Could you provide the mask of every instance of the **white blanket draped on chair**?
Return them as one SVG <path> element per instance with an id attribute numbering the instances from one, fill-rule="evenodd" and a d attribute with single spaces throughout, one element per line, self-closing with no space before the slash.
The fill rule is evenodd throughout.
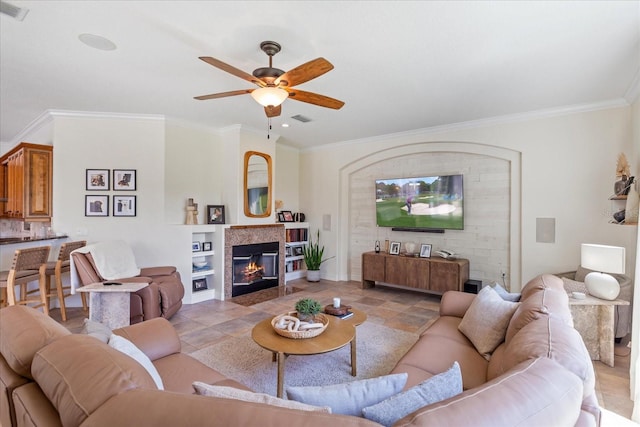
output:
<path id="1" fill-rule="evenodd" d="M 115 241 L 106 241 L 88 245 L 73 251 L 85 254 L 90 252 L 98 272 L 105 280 L 114 280 L 120 278 L 133 277 L 139 275 L 141 269 L 136 265 L 135 257 L 132 250 L 128 244 L 120 239 Z M 75 293 L 76 288 L 82 286 L 73 261 L 73 257 L 70 257 L 71 293 Z"/>

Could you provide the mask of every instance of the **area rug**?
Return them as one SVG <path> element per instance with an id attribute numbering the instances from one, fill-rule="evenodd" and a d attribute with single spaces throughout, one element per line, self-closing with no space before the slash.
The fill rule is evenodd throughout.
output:
<path id="1" fill-rule="evenodd" d="M 276 287 L 270 288 L 235 297 L 232 298 L 228 301 L 245 306 L 249 306 L 274 299 L 304 290 L 301 288 L 286 286 L 278 286 Z"/>
<path id="2" fill-rule="evenodd" d="M 285 363 L 285 391 L 287 386 L 303 386 L 336 384 L 388 374 L 398 361 L 418 339 L 418 334 L 393 329 L 371 322 L 367 322 L 357 327 L 357 377 L 351 377 L 350 356 L 350 345 L 335 351 L 318 355 L 306 356 L 289 356 Z M 258 392 L 276 395 L 277 373 L 277 364 L 272 361 L 272 353 L 259 347 L 248 335 L 229 339 L 191 353 L 193 357 L 210 367 Z"/>

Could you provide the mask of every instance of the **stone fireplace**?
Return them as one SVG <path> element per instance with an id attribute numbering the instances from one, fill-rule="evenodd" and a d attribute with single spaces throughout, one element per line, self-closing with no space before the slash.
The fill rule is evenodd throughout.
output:
<path id="1" fill-rule="evenodd" d="M 224 293 L 225 299 L 267 288 L 277 286 L 284 286 L 284 261 L 285 233 L 283 224 L 267 224 L 263 225 L 235 225 L 225 229 L 224 272 Z"/>

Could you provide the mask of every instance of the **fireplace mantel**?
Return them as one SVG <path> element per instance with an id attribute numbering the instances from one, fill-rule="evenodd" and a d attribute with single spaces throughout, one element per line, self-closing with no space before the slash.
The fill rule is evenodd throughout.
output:
<path id="1" fill-rule="evenodd" d="M 225 229 L 224 242 L 224 296 L 226 300 L 232 297 L 232 290 L 233 274 L 232 270 L 233 262 L 232 250 L 233 246 L 273 242 L 278 242 L 279 251 L 279 271 L 278 286 L 285 286 L 285 229 L 284 224 L 250 224 L 248 225 L 232 225 Z"/>

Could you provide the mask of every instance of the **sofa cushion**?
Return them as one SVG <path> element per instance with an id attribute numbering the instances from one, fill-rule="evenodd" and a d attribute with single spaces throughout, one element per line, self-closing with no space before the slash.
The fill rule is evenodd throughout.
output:
<path id="1" fill-rule="evenodd" d="M 108 344 L 111 348 L 113 348 L 134 359 L 147 371 L 154 381 L 159 390 L 164 390 L 162 380 L 157 370 L 149 358 L 129 340 L 115 334 L 111 334 Z"/>
<path id="2" fill-rule="evenodd" d="M 138 362 L 90 336 L 75 334 L 59 338 L 36 353 L 33 359 L 32 370 L 33 376 L 44 393 L 59 413 L 63 425 L 72 427 L 80 425 L 89 415 L 113 396 L 125 391 L 139 388 L 148 389 L 157 389 L 153 379 Z"/>
<path id="3" fill-rule="evenodd" d="M 462 379 L 459 364 L 455 361 L 453 366 L 443 373 L 438 374 L 410 389 L 395 395 L 377 404 L 364 408 L 362 413 L 365 418 L 375 421 L 388 427 L 392 426 L 396 421 L 424 406 L 447 399 L 463 392 L 462 383 Z"/>
<path id="4" fill-rule="evenodd" d="M 333 413 L 362 417 L 362 408 L 372 405 L 400 392 L 406 384 L 407 374 L 403 373 L 362 380 L 341 384 L 322 386 L 300 387 L 287 387 L 287 398 L 319 407 L 326 406 L 330 407 Z"/>
<path id="5" fill-rule="evenodd" d="M 518 307 L 518 303 L 503 300 L 492 287 L 485 287 L 479 293 L 465 314 L 458 328 L 473 344 L 479 353 L 488 360 L 492 351 L 504 340 L 505 334 L 510 321 L 513 314 Z"/>
<path id="6" fill-rule="evenodd" d="M 405 372 L 409 374 L 405 390 L 410 388 L 429 378 L 446 370 L 457 360 L 462 371 L 463 385 L 464 389 L 474 388 L 486 382 L 486 373 L 488 361 L 480 355 L 473 345 L 457 328 L 460 319 L 452 317 L 440 317 L 436 321 L 401 359 L 393 369 L 391 373 L 400 373 Z M 431 331 L 434 327 L 436 331 Z"/>
<path id="7" fill-rule="evenodd" d="M 581 292 L 587 294 L 589 293 L 584 282 L 581 282 L 564 277 L 562 277 L 563 285 L 565 290 L 569 295 L 573 292 Z"/>
<path id="8" fill-rule="evenodd" d="M 239 400 L 247 402 L 262 403 L 274 406 L 307 411 L 315 411 L 331 413 L 331 408 L 327 406 L 320 407 L 290 400 L 274 397 L 264 393 L 256 393 L 231 387 L 210 385 L 202 382 L 194 382 L 193 387 L 199 395 Z"/>
<path id="9" fill-rule="evenodd" d="M 516 302 L 520 301 L 521 297 L 521 293 L 511 293 L 509 292 L 503 287 L 499 284 L 498 283 L 494 283 L 493 288 L 499 296 L 503 299 L 507 301 Z"/>
<path id="10" fill-rule="evenodd" d="M 497 373 L 505 373 L 520 363 L 529 359 L 540 358 L 550 358 L 580 378 L 583 382 L 585 397 L 593 393 L 595 384 L 595 375 L 590 357 L 579 333 L 572 327 L 559 320 L 552 317 L 545 317 L 531 322 L 524 327 L 506 344 L 502 360 L 502 364 Z"/>
<path id="11" fill-rule="evenodd" d="M 517 332 L 529 323 L 543 317 L 551 316 L 573 327 L 573 320 L 569 306 L 568 300 L 568 296 L 564 290 L 563 283 L 561 279 L 555 276 L 549 275 L 542 275 L 531 281 L 527 284 L 523 290 L 521 301 L 510 322 L 506 333 L 505 340 L 508 343 Z"/>
<path id="12" fill-rule="evenodd" d="M 57 339 L 71 334 L 67 329 L 39 311 L 29 307 L 16 305 L 7 307 L 0 310 L 0 322 L 3 326 L 0 336 L 0 352 L 12 370 L 26 378 L 33 379 L 31 371 L 33 358 L 37 351 L 46 346 Z"/>

